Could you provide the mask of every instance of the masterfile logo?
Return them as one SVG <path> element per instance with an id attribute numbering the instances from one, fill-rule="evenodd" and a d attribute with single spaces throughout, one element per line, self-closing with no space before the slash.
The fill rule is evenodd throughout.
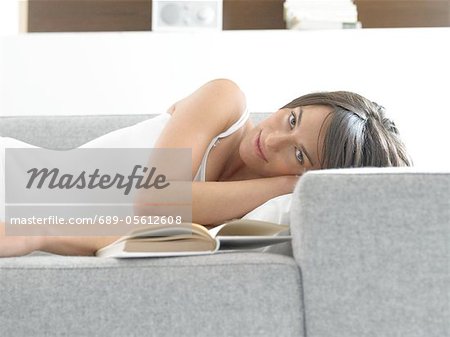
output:
<path id="1" fill-rule="evenodd" d="M 6 221 L 14 219 L 15 226 L 7 227 L 8 234 L 19 235 L 63 235 L 124 235 L 135 227 L 161 221 L 192 222 L 192 178 L 191 149 L 76 149 L 68 151 L 58 151 L 32 148 L 34 149 L 5 149 L 5 185 Z"/>
<path id="2" fill-rule="evenodd" d="M 71 189 L 75 188 L 80 189 L 93 189 L 97 188 L 106 189 L 112 188 L 123 189 L 125 196 L 129 194 L 132 188 L 140 189 L 143 188 L 147 189 L 152 188 L 161 189 L 166 188 L 171 185 L 166 179 L 165 174 L 158 174 L 154 178 L 157 167 L 152 167 L 149 171 L 149 168 L 138 165 L 134 165 L 133 170 L 129 176 L 117 173 L 113 176 L 108 174 L 100 175 L 100 169 L 96 169 L 90 174 L 83 170 L 79 175 L 66 174 L 62 174 L 58 168 L 49 169 L 45 168 L 39 169 L 34 167 L 26 172 L 30 174 L 29 180 L 26 186 L 27 189 L 35 188 L 42 189 L 45 183 L 47 188 L 52 189 L 56 188 L 63 189 Z M 140 169 L 143 174 L 137 174 Z"/>

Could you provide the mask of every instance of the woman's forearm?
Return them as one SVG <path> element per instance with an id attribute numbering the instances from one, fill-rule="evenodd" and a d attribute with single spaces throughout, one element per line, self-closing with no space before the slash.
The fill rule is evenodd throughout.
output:
<path id="1" fill-rule="evenodd" d="M 204 224 L 220 224 L 227 220 L 241 217 L 270 199 L 274 197 L 292 192 L 299 177 L 291 176 L 276 177 L 239 181 L 215 182 L 194 182 L 192 190 L 192 214 L 193 222 Z"/>

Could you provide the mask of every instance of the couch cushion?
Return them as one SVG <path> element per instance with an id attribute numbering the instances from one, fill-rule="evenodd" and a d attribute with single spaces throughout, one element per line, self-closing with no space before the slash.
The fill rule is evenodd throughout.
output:
<path id="1" fill-rule="evenodd" d="M 292 258 L 273 254 L 249 253 L 227 253 L 210 256 L 121 260 L 90 257 L 32 256 L 0 259 L 0 313 L 0 325 L 4 336 L 28 336 L 32 335 L 59 336 L 146 336 L 303 336 L 302 292 L 299 269 Z"/>

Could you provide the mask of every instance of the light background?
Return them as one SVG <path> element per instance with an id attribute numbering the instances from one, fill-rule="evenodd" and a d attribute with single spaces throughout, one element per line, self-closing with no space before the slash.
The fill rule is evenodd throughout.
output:
<path id="1" fill-rule="evenodd" d="M 246 94 L 250 111 L 267 112 L 275 110 L 297 96 L 314 91 L 329 90 L 346 90 L 355 91 L 383 105 L 399 127 L 417 166 L 450 168 L 448 149 L 450 142 L 448 127 L 450 109 L 447 102 L 450 92 L 448 82 L 450 53 L 446 46 L 450 38 L 450 28 L 336 30 L 322 31 L 228 31 L 213 33 L 50 33 L 16 34 L 18 22 L 5 23 L 4 9 L 8 6 L 11 14 L 14 0 L 1 1 L 0 18 L 2 33 L 0 44 L 0 115 L 59 115 L 112 114 L 139 114 L 164 112 L 173 102 L 187 95 L 209 79 L 226 77 L 235 80 Z"/>

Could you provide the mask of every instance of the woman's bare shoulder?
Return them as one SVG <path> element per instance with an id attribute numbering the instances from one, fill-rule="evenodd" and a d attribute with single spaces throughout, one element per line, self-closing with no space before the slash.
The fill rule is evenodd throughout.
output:
<path id="1" fill-rule="evenodd" d="M 225 129 L 230 125 L 234 123 L 246 109 L 246 99 L 245 95 L 238 85 L 234 81 L 227 79 L 216 79 L 206 83 L 191 94 L 175 103 L 166 111 L 173 116 L 177 116 L 182 114 L 187 118 L 196 118 L 205 122 L 211 121 L 215 125 L 219 125 Z"/>
<path id="2" fill-rule="evenodd" d="M 216 79 L 205 84 L 189 95 L 175 103 L 169 110 L 172 116 L 162 132 L 155 146 L 162 148 L 170 147 L 191 148 L 193 161 L 193 172 L 196 172 L 206 150 L 212 139 L 229 128 L 234 123 L 239 119 L 246 109 L 246 103 L 245 96 L 239 87 L 235 82 L 224 79 Z"/>

